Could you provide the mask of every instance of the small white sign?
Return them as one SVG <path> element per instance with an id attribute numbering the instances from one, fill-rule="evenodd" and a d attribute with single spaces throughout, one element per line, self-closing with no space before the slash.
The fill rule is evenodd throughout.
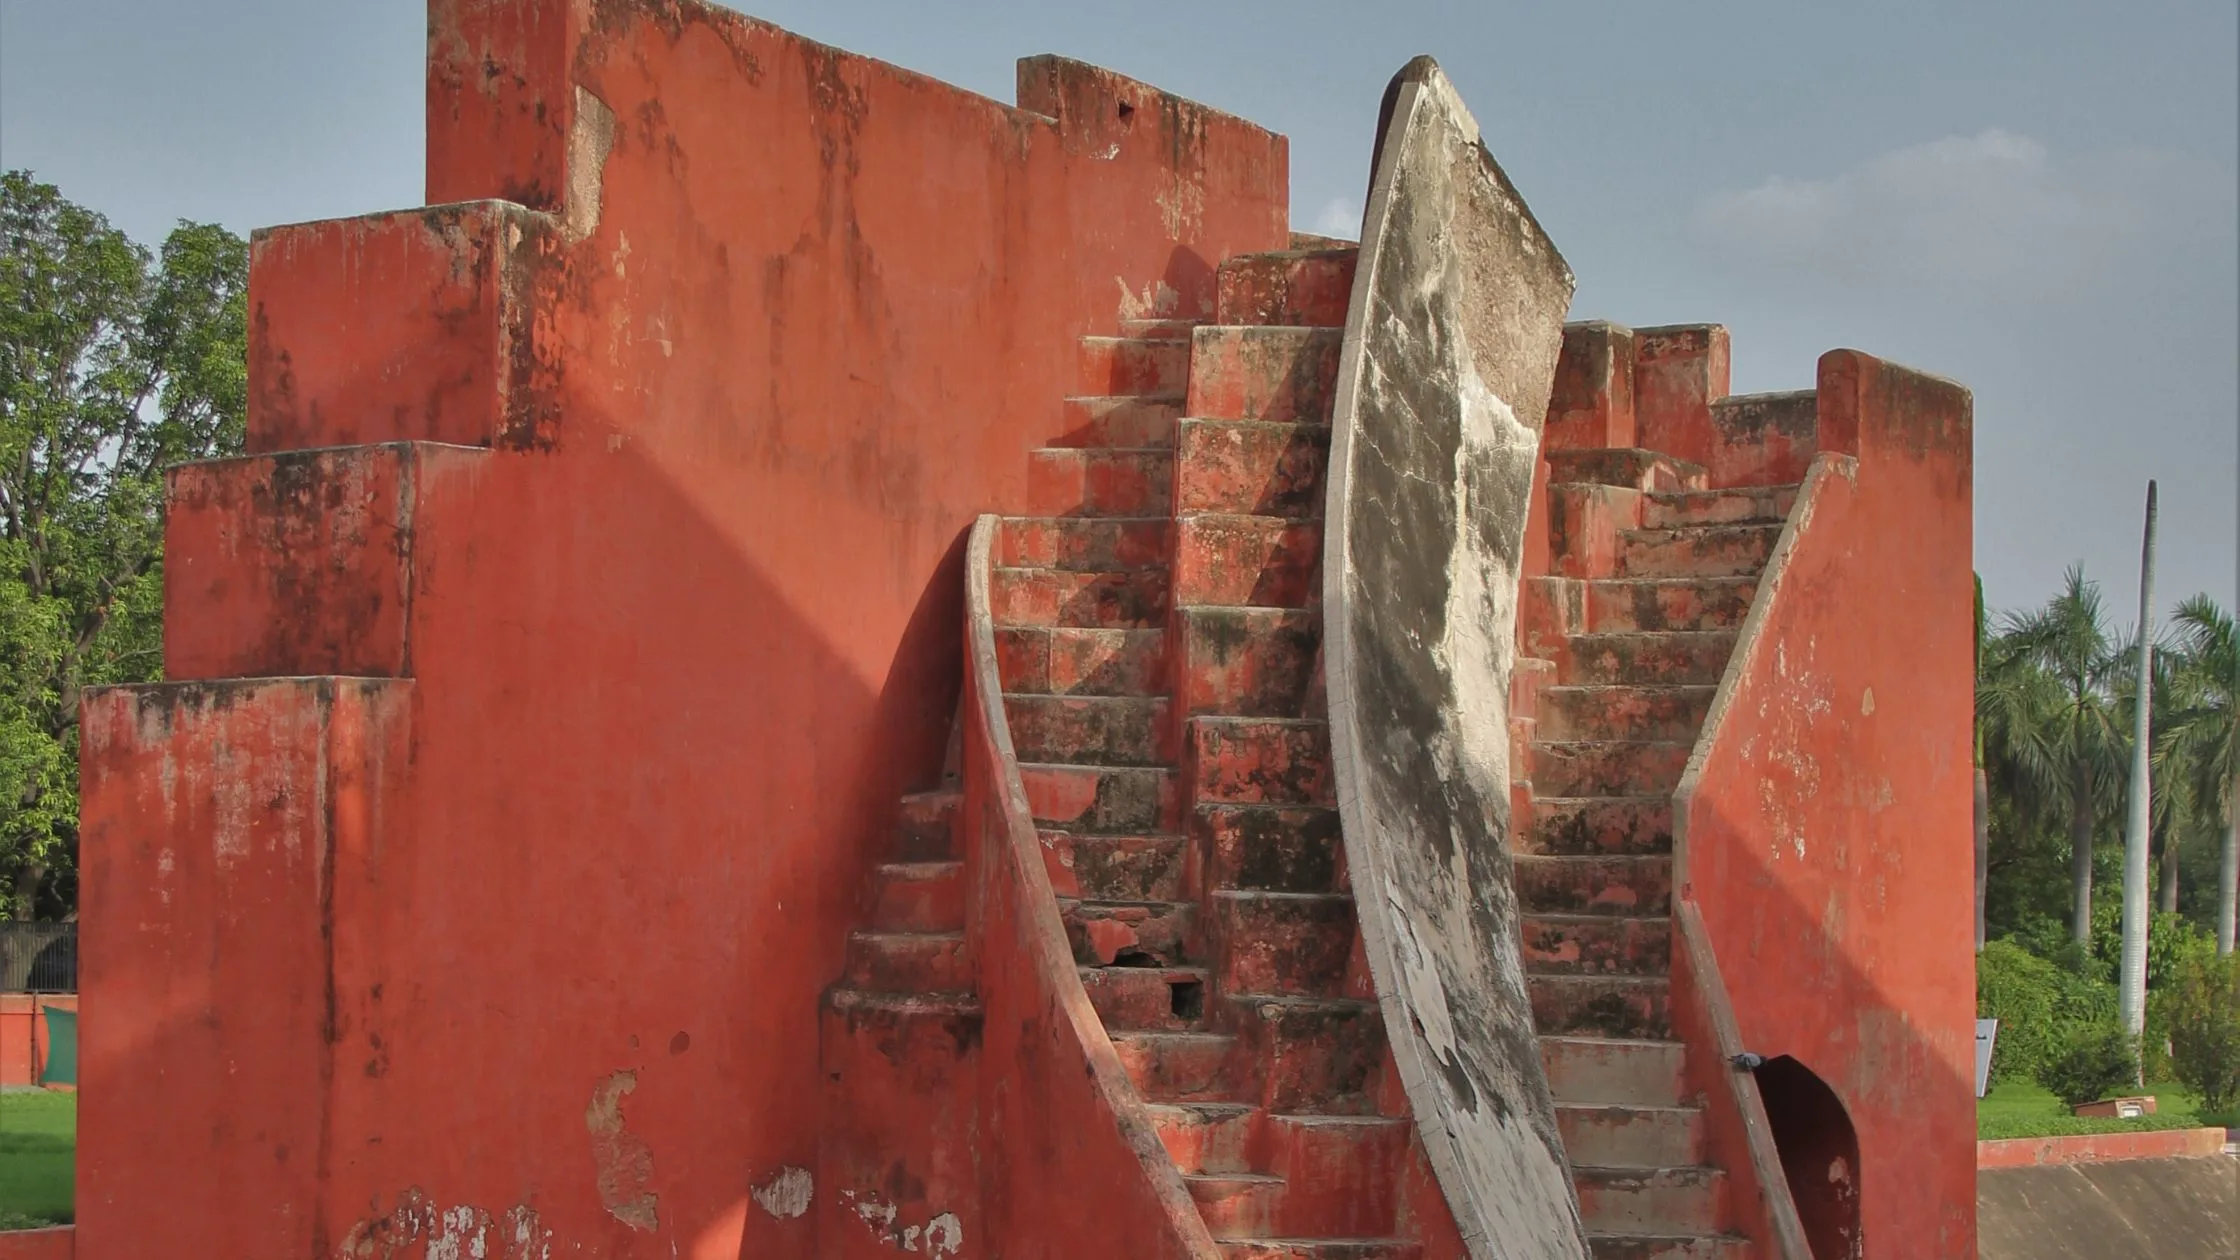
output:
<path id="1" fill-rule="evenodd" d="M 1987 1093 L 1989 1075 L 1998 1023 L 1997 1019 L 1978 1019 L 1976 1023 L 1975 1044 L 1975 1095 L 1980 1099 Z"/>

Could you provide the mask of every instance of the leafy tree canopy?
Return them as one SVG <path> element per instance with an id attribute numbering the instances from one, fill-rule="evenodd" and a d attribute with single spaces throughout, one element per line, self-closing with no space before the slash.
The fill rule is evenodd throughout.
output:
<path id="1" fill-rule="evenodd" d="M 75 899 L 78 698 L 86 685 L 156 680 L 161 668 L 162 469 L 174 463 L 234 453 L 241 447 L 246 397 L 246 244 L 218 225 L 181 222 L 155 255 L 25 170 L 0 173 L 0 918 L 56 917 L 69 913 Z"/>

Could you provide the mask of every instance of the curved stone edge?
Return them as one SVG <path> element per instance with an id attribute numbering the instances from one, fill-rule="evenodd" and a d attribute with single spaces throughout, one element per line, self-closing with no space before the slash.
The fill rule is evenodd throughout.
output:
<path id="1" fill-rule="evenodd" d="M 1033 1162 L 1013 1176 L 1008 1156 L 982 1172 L 1008 1207 L 1004 1240 L 1014 1255 L 1055 1255 L 1090 1237 L 1122 1254 L 1154 1260 L 1220 1260 L 1220 1252 L 1083 987 L 1063 926 L 1025 790 L 1003 703 L 991 605 L 992 558 L 1000 517 L 982 514 L 970 530 L 965 561 L 964 829 L 968 885 L 968 933 L 984 1012 L 990 1077 L 982 1081 L 982 1137 Z"/>
<path id="2" fill-rule="evenodd" d="M 1588 1250 L 1542 1064 L 1522 967 L 1509 851 L 1508 693 L 1523 534 L 1542 427 L 1573 283 L 1572 274 L 1479 139 L 1478 126 L 1434 61 L 1424 56 L 1406 66 L 1387 90 L 1340 366 L 1325 514 L 1325 665 L 1340 816 L 1363 942 L 1398 1070 L 1435 1177 L 1474 1260 L 1582 1259 Z"/>

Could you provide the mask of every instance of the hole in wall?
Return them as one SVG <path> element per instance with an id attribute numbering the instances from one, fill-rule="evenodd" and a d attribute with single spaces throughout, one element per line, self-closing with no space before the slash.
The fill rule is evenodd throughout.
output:
<path id="1" fill-rule="evenodd" d="M 1814 1260 L 1862 1260 L 1865 1254 L 1861 1225 L 1859 1148 L 1855 1129 L 1840 1098 L 1825 1081 L 1792 1056 L 1780 1056 L 1763 1063 L 1755 1073 L 1782 1167 Z"/>
<path id="2" fill-rule="evenodd" d="M 1125 101 L 1120 101 L 1117 107 L 1117 118 L 1124 125 L 1132 125 L 1132 121 L 1136 108 L 1132 103 Z"/>
<path id="3" fill-rule="evenodd" d="M 1170 1011 L 1177 1019 L 1194 1020 L 1202 1017 L 1205 1003 L 1204 982 L 1195 980 L 1170 982 Z"/>
<path id="4" fill-rule="evenodd" d="M 1147 951 L 1135 948 L 1124 948 L 1115 953 L 1111 966 L 1122 968 L 1148 968 L 1162 965 L 1156 956 Z"/>

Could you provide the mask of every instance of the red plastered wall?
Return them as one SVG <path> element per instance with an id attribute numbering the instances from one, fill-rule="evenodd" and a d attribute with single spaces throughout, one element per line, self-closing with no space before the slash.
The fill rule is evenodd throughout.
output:
<path id="1" fill-rule="evenodd" d="M 492 444 L 462 475 L 374 483 L 412 519 L 290 555 L 232 514 L 270 468 L 211 483 L 192 550 L 197 595 L 169 607 L 176 625 L 249 626 L 235 600 L 312 623 L 245 644 L 187 632 L 202 669 L 394 668 L 411 676 L 405 770 L 376 789 L 386 829 L 318 880 L 271 851 L 221 870 L 214 811 L 266 777 L 293 794 L 330 772 L 313 731 L 271 728 L 248 763 L 181 729 L 132 727 L 130 692 L 98 697 L 118 738 L 87 749 L 88 899 L 118 934 L 87 984 L 87 1092 L 81 1256 L 127 1257 L 150 1235 L 195 1254 L 325 1254 L 345 1246 L 532 1248 L 620 1257 L 737 1256 L 756 1187 L 815 1161 L 819 1113 L 817 1014 L 901 791 L 934 775 L 959 687 L 959 540 L 974 514 L 1019 501 L 1030 451 L 1058 432 L 1082 334 L 1116 332 L 1121 318 L 1205 313 L 1222 257 L 1286 244 L 1287 164 L 1283 138 L 1094 68 L 1045 58 L 1022 65 L 1020 110 L 694 2 L 439 1 L 430 5 L 430 199 L 520 197 L 547 216 L 492 213 L 389 217 L 355 232 L 320 225 L 265 237 L 251 288 L 263 449 L 423 439 Z M 349 592 L 282 600 L 302 582 L 384 582 L 382 639 L 351 635 Z M 195 886 L 161 901 L 151 875 L 165 847 L 204 854 Z M 168 790 L 195 821 L 167 825 L 149 803 Z M 381 232 L 416 232 L 452 252 L 388 246 Z M 410 544 L 395 565 L 361 546 L 367 538 Z"/>
<path id="2" fill-rule="evenodd" d="M 1972 520 L 1970 398 L 1962 387 L 1843 350 L 1819 363 L 1819 448 L 1857 461 L 1823 460 L 1792 550 L 1764 580 L 1777 588 L 1761 624 L 1745 630 L 1744 663 L 1712 720 L 1713 742 L 1687 807 L 1681 858 L 1712 937 L 1747 1048 L 1756 1054 L 1792 1056 L 1834 1088 L 1858 1132 L 1865 1253 L 1871 1257 L 1970 1256 L 1974 1250 L 1973 963 L 1971 921 Z"/>

